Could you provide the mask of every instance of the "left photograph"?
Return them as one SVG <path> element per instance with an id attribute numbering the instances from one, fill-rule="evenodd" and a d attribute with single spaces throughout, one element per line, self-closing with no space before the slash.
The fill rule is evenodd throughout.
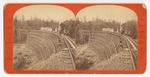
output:
<path id="1" fill-rule="evenodd" d="M 74 41 L 65 35 L 61 34 L 60 35 L 61 30 L 61 26 L 59 25 L 63 25 L 65 21 L 73 21 L 75 18 L 75 16 L 72 11 L 68 10 L 67 8 L 55 5 L 30 5 L 32 6 L 27 6 L 20 9 L 15 13 L 14 18 L 14 40 L 13 61 L 13 65 L 15 70 L 72 70 L 76 69 L 74 58 L 75 59 L 74 55 L 75 53 L 75 46 Z"/>

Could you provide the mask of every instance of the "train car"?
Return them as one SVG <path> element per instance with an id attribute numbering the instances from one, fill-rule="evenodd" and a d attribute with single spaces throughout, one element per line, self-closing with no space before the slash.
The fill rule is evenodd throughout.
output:
<path id="1" fill-rule="evenodd" d="M 102 28 L 102 31 L 107 32 L 114 32 L 114 29 L 108 28 Z"/>
<path id="2" fill-rule="evenodd" d="M 52 28 L 46 27 L 41 27 L 41 30 L 44 31 L 48 31 L 52 32 Z"/>

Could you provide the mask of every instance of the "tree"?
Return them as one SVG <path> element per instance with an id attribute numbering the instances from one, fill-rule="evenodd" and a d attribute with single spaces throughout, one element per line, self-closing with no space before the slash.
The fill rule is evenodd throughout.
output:
<path id="1" fill-rule="evenodd" d="M 136 21 L 132 20 L 133 21 L 128 21 L 122 24 L 124 32 L 124 34 L 125 34 L 133 38 L 133 39 L 137 39 L 137 26 L 138 26 Z"/>

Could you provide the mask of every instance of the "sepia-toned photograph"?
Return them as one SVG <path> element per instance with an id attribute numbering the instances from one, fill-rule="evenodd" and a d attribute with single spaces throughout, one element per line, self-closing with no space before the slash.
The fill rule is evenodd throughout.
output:
<path id="1" fill-rule="evenodd" d="M 14 36 L 13 42 L 14 40 L 13 49 L 13 69 L 16 70 L 137 70 L 138 64 L 138 44 L 137 46 L 138 40 L 138 17 L 135 12 L 131 9 L 122 6 L 116 5 L 94 5 L 86 7 L 82 9 L 76 14 L 67 8 L 57 5 L 30 5 L 21 8 L 15 12 L 13 19 L 14 26 L 13 30 Z"/>

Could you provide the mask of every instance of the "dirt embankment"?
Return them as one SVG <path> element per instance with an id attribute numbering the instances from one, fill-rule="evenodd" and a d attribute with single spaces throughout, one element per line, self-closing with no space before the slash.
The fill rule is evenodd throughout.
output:
<path id="1" fill-rule="evenodd" d="M 75 63 L 76 61 L 76 66 L 77 70 L 87 70 L 93 66 L 94 65 L 98 63 L 99 63 L 100 59 L 99 61 L 99 58 L 97 54 L 91 50 L 88 44 L 84 44 L 86 45 L 81 45 L 77 47 L 76 53 L 77 55 L 76 54 L 76 59 Z"/>
<path id="2" fill-rule="evenodd" d="M 91 48 L 87 45 L 84 45 L 77 47 L 78 50 L 76 62 L 77 64 L 77 69 L 82 70 L 132 70 L 133 68 L 132 63 L 131 61 L 129 52 L 125 50 L 122 50 L 125 52 L 120 52 L 117 54 L 113 54 L 110 58 L 106 60 L 101 60 L 99 57 L 99 53 L 98 55 L 95 51 L 91 50 Z"/>
<path id="3" fill-rule="evenodd" d="M 38 63 L 33 66 L 28 68 L 27 70 L 72 70 L 73 69 L 71 60 L 69 60 L 65 58 L 64 59 L 64 55 L 68 55 L 66 52 L 66 54 L 62 52 L 60 52 L 58 53 L 53 55 L 49 58 L 46 60 L 44 60 Z"/>
<path id="4" fill-rule="evenodd" d="M 98 63 L 94 66 L 89 69 L 90 70 L 132 70 L 133 66 L 132 68 L 132 64 L 130 60 L 127 60 L 123 58 L 123 55 L 128 53 L 124 52 L 121 52 L 112 56 L 111 57 L 111 58 L 105 61 L 103 61 L 99 63 Z"/>

